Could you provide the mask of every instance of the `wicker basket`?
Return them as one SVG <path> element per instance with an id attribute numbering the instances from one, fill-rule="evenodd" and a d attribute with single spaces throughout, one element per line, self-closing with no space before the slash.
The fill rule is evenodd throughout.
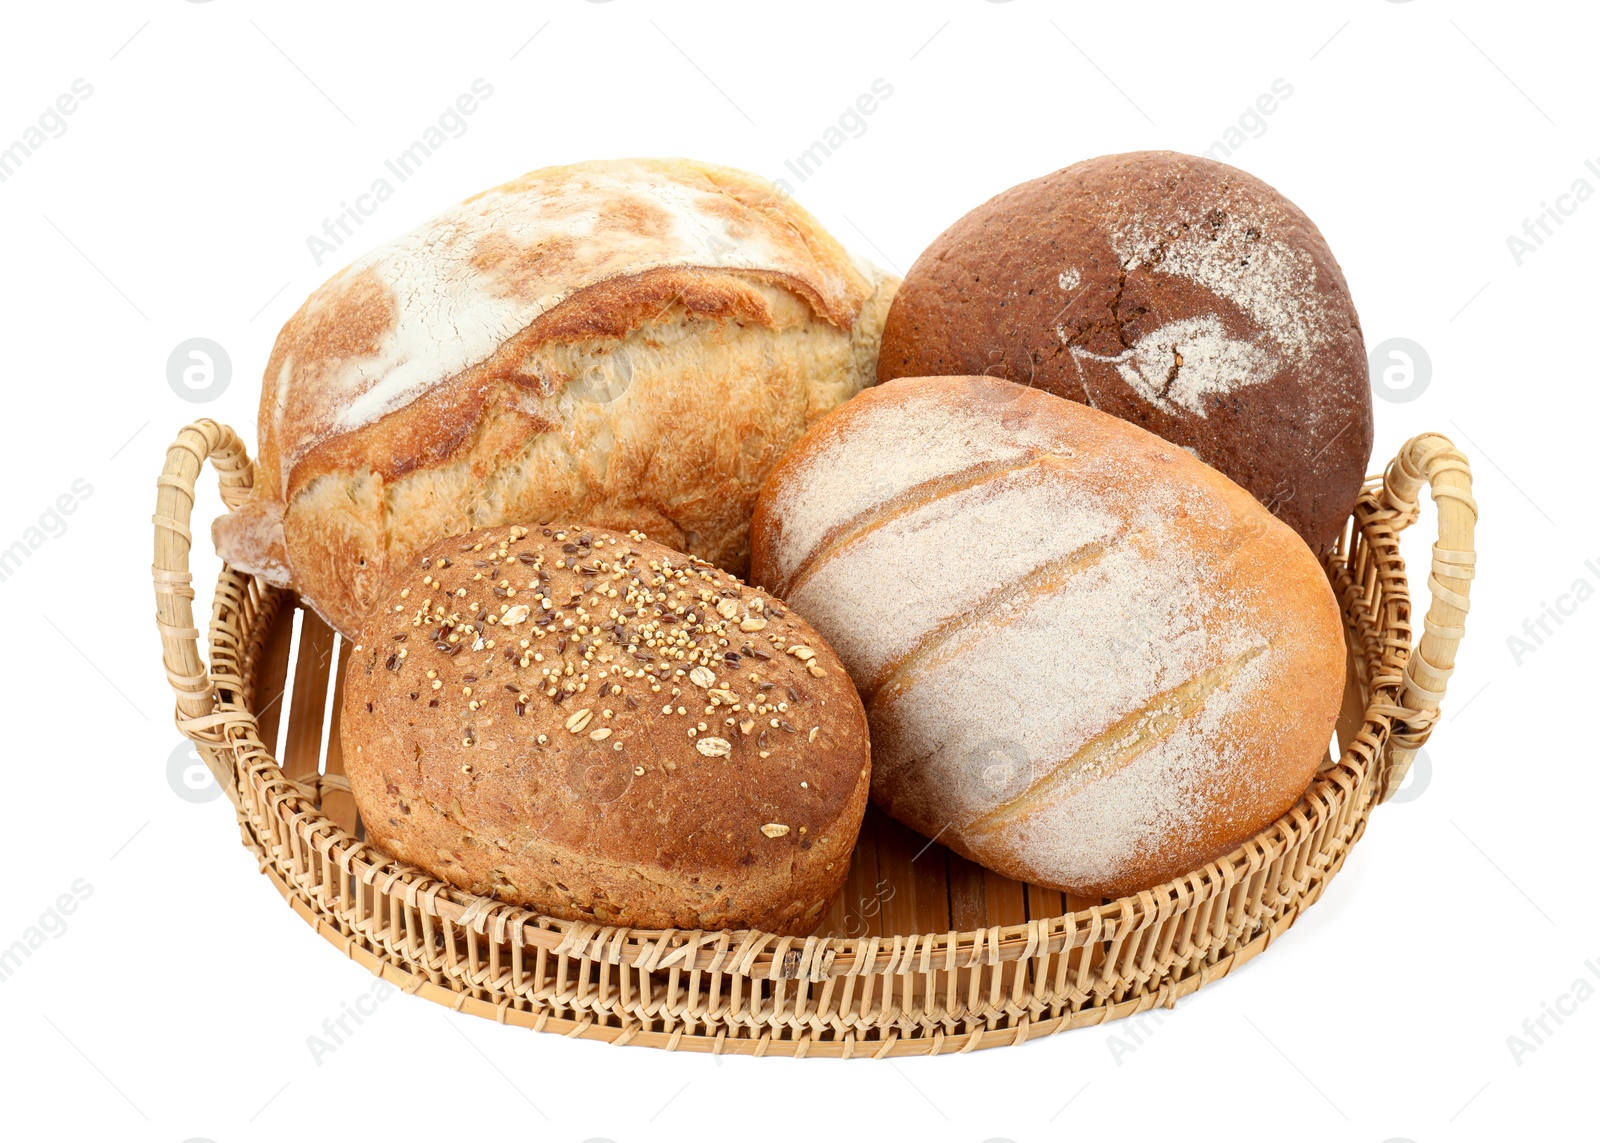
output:
<path id="1" fill-rule="evenodd" d="M 1168 1005 L 1255 957 L 1316 900 L 1362 833 L 1371 807 L 1393 793 L 1436 721 L 1467 611 L 1476 515 L 1468 463 L 1445 437 L 1425 434 L 1408 442 L 1382 479 L 1368 481 L 1343 538 L 1324 561 L 1345 622 L 1351 669 L 1337 735 L 1342 756 L 1328 759 L 1295 808 L 1225 858 L 1134 897 L 1093 902 L 999 878 L 869 810 L 844 890 L 816 936 L 799 938 L 759 932 L 646 931 L 558 920 L 460 891 L 365 844 L 342 768 L 338 729 L 341 640 L 292 596 L 224 565 L 211 610 L 209 671 L 198 651 L 189 560 L 195 481 L 209 457 L 229 508 L 246 499 L 255 468 L 233 430 L 202 420 L 186 428 L 170 448 L 158 486 L 153 569 L 165 667 L 177 695 L 177 720 L 235 806 L 243 842 L 293 909 L 344 954 L 407 991 L 486 1018 L 592 1039 L 698 1051 L 836 1057 L 932 1054 L 1011 1044 Z M 1432 603 L 1416 650 L 1398 532 L 1415 520 L 1424 482 L 1438 505 L 1440 538 L 1433 548 Z"/>

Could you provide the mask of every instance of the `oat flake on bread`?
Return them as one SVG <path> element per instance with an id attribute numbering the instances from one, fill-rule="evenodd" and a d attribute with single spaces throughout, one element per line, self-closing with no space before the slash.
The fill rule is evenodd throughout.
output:
<path id="1" fill-rule="evenodd" d="M 823 634 L 850 672 L 866 703 L 873 747 L 873 799 L 894 817 L 1007 876 L 1092 896 L 1134 893 L 1221 856 L 1280 816 L 1300 797 L 1326 751 L 1343 690 L 1344 646 L 1337 605 L 1318 562 L 1303 542 L 1239 487 L 1170 442 L 1090 408 L 990 377 L 900 379 L 867 391 L 817 424 L 773 472 L 758 503 L 752 534 L 754 580 L 783 597 Z"/>
<path id="2" fill-rule="evenodd" d="M 800 936 L 813 930 L 846 876 L 866 802 L 869 772 L 865 714 L 849 679 L 814 631 L 787 606 L 707 563 L 630 533 L 546 524 L 487 529 L 439 542 L 393 572 L 386 601 L 349 656 L 339 725 L 346 773 L 371 846 L 470 892 L 566 919 L 654 929 L 757 929 Z M 760 632 L 745 633 L 740 623 L 753 615 L 766 618 Z"/>

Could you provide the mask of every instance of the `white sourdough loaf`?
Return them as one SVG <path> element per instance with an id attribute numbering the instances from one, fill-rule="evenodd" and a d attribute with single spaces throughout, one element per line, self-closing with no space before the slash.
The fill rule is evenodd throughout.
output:
<path id="1" fill-rule="evenodd" d="M 214 525 L 217 549 L 231 564 L 296 590 L 335 626 L 351 636 L 380 595 L 384 571 L 445 536 L 517 520 L 582 519 L 600 527 L 635 528 L 741 574 L 746 568 L 748 519 L 762 478 L 810 422 L 872 381 L 884 314 L 897 281 L 854 259 L 803 210 L 754 175 L 690 161 L 637 159 L 546 168 L 479 195 L 353 263 L 316 291 L 282 329 L 266 369 L 259 417 L 260 457 L 254 499 Z"/>
<path id="2" fill-rule="evenodd" d="M 989 377 L 899 379 L 871 389 L 818 423 L 773 471 L 757 505 L 752 531 L 752 578 L 802 613 L 840 655 L 866 702 L 873 747 L 872 798 L 900 821 L 1007 876 L 1090 895 L 1134 893 L 1220 857 L 1285 812 L 1302 794 L 1327 748 L 1343 688 L 1344 648 L 1337 604 L 1316 558 L 1296 534 L 1242 489 L 1174 444 L 1089 407 Z"/>

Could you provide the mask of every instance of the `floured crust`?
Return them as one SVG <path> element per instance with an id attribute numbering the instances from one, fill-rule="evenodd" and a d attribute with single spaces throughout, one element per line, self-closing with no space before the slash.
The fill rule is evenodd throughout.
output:
<path id="1" fill-rule="evenodd" d="M 619 337 L 672 297 L 684 280 L 654 278 L 579 300 L 583 290 L 667 268 L 693 267 L 781 279 L 832 324 L 848 331 L 871 289 L 846 254 L 804 211 L 752 175 L 685 160 L 622 160 L 540 169 L 472 198 L 352 264 L 317 290 L 285 327 L 267 364 L 261 410 L 263 474 L 276 471 L 284 498 L 306 479 L 295 472 L 307 454 L 332 436 L 357 432 L 493 359 L 503 372 L 544 338 Z M 720 317 L 751 318 L 735 277 L 728 276 L 685 302 L 690 310 Z M 580 302 L 566 317 L 529 330 L 537 320 L 571 300 Z M 620 302 L 624 321 L 603 312 Z"/>
<path id="2" fill-rule="evenodd" d="M 1184 447 L 1253 493 L 1320 553 L 1337 537 L 1360 491 L 1373 446 L 1372 402 L 1361 330 L 1346 281 L 1325 240 L 1309 218 L 1270 185 L 1225 164 L 1170 152 L 1140 152 L 1092 159 L 1011 188 L 963 217 L 932 243 L 909 272 L 888 319 L 878 369 L 879 381 L 901 376 L 985 374 L 1027 384 L 1121 417 Z"/>
<path id="3" fill-rule="evenodd" d="M 1007 876 L 1087 895 L 1123 896 L 1201 866 L 1265 827 L 1299 799 L 1325 753 L 1344 687 L 1344 637 L 1331 587 L 1308 548 L 1245 491 L 1177 447 L 1120 419 L 991 377 L 901 379 L 874 388 L 817 424 L 772 473 L 752 524 L 752 577 L 791 602 L 830 641 L 864 696 L 874 744 L 873 799 L 900 821 Z"/>
<path id="4" fill-rule="evenodd" d="M 727 439 L 699 464 L 702 492 L 745 462 L 739 451 L 753 434 L 756 455 L 776 457 L 818 415 L 872 381 L 881 324 L 896 281 L 851 258 L 808 214 L 753 175 L 684 160 L 623 160 L 543 169 L 480 195 L 352 264 L 316 291 L 280 333 L 264 375 L 254 519 L 223 517 L 214 530 L 220 552 L 237 567 L 293 582 L 311 604 L 349 635 L 359 624 L 388 563 L 445 534 L 419 519 L 395 519 L 397 500 L 430 504 L 422 513 L 476 527 L 532 516 L 580 516 L 615 526 L 654 525 L 650 531 L 742 571 L 748 511 L 765 468 L 732 490 L 735 520 L 690 506 L 648 474 L 580 480 L 573 496 L 522 503 L 523 517 L 484 513 L 454 488 L 419 488 L 431 474 L 464 462 L 475 486 L 495 480 L 540 433 L 562 437 L 574 458 L 627 426 L 583 424 L 591 407 L 644 429 L 640 393 L 624 394 L 642 371 L 659 383 L 704 387 L 719 404 L 783 385 L 794 398 L 779 420 L 753 425 L 728 414 L 685 428 L 689 437 L 715 431 Z M 570 400 L 566 391 L 617 353 L 648 358 L 649 369 L 610 379 L 604 401 Z M 648 449 L 673 448 L 670 437 L 656 436 Z M 655 352 L 670 341 L 674 357 Z"/>
<path id="5" fill-rule="evenodd" d="M 844 670 L 817 634 L 783 603 L 702 562 L 641 537 L 587 528 L 544 526 L 488 529 L 440 543 L 392 574 L 384 604 L 349 661 L 341 722 L 346 770 L 370 840 L 392 855 L 468 890 L 565 918 L 654 929 L 760 928 L 781 933 L 809 933 L 843 880 L 866 803 L 870 769 L 865 714 Z"/>

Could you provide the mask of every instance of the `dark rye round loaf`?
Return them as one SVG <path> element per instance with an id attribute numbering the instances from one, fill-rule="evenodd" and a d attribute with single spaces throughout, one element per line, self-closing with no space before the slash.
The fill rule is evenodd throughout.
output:
<path id="1" fill-rule="evenodd" d="M 704 562 L 632 534 L 545 525 L 493 528 L 438 543 L 390 574 L 385 608 L 365 631 L 347 670 L 341 727 L 346 770 L 370 840 L 394 856 L 474 893 L 524 905 L 556 917 L 648 928 L 722 929 L 752 927 L 796 935 L 813 929 L 846 873 L 869 791 L 869 753 L 864 711 L 848 675 L 814 631 L 779 601 Z"/>
<path id="2" fill-rule="evenodd" d="M 907 376 L 985 374 L 1037 387 L 1123 418 L 1187 449 L 1252 493 L 1320 553 L 1338 536 L 1363 482 L 1373 440 L 1371 396 L 1361 328 L 1341 270 L 1318 229 L 1293 203 L 1257 178 L 1220 162 L 1168 152 L 1139 152 L 1092 159 L 1014 187 L 967 214 L 932 243 L 911 268 L 888 314 L 878 364 L 878 381 Z"/>

